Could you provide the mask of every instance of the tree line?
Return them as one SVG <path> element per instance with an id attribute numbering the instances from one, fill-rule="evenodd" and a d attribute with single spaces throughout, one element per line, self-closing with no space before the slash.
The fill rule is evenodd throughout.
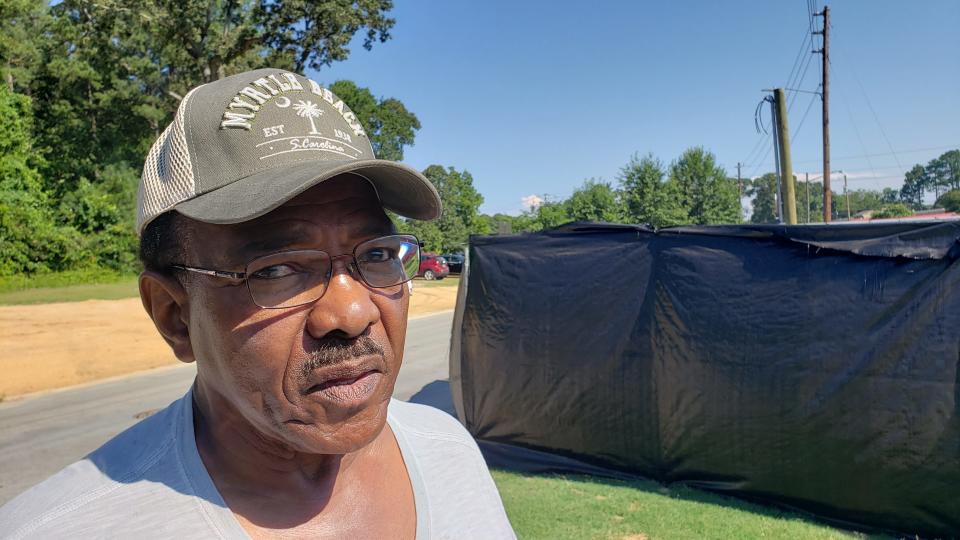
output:
<path id="1" fill-rule="evenodd" d="M 693 224 L 703 225 L 740 223 L 742 218 L 738 183 L 717 162 L 713 154 L 701 147 L 691 147 L 668 166 L 651 153 L 643 156 L 635 155 L 620 170 L 615 183 L 589 178 L 567 198 L 562 200 L 545 199 L 518 216 L 499 214 L 480 217 L 490 230 L 498 231 L 500 223 L 507 224 L 512 232 L 531 232 L 549 228 L 573 221 L 587 221 L 646 224 L 656 228 Z"/>
<path id="2" fill-rule="evenodd" d="M 470 172 L 432 165 L 423 172 L 438 188 L 444 207 L 443 217 L 434 222 L 417 222 L 398 219 L 399 228 L 416 234 L 427 251 L 445 253 L 463 250 L 471 234 L 489 234 L 508 231 L 512 233 L 533 232 L 575 221 L 618 223 L 643 223 L 657 228 L 688 224 L 728 224 L 740 222 L 742 213 L 736 178 L 730 178 L 712 153 L 701 147 L 692 147 L 668 166 L 651 154 L 641 157 L 635 154 L 617 175 L 616 184 L 597 179 L 587 179 L 565 200 L 542 200 L 518 215 L 479 213 L 484 197 L 475 189 Z"/>
<path id="3" fill-rule="evenodd" d="M 894 218 L 912 215 L 917 211 L 932 208 L 944 208 L 951 211 L 960 211 L 960 150 L 951 150 L 930 161 L 926 166 L 918 164 L 907 171 L 901 189 L 885 188 L 881 190 L 859 189 L 845 192 L 832 189 L 832 220 L 845 219 L 870 210 L 871 218 Z M 745 182 L 745 193 L 751 197 L 752 213 L 750 219 L 751 223 L 777 223 L 779 214 L 777 178 L 773 172 Z M 823 181 L 808 181 L 798 177 L 795 182 L 798 217 L 798 222 L 823 222 Z M 924 204 L 934 194 L 932 205 Z M 839 176 L 834 175 L 835 186 Z"/>
<path id="4" fill-rule="evenodd" d="M 250 69 L 276 67 L 292 71 L 317 70 L 348 57 L 350 40 L 359 32 L 367 49 L 390 38 L 392 0 L 282 0 L 257 2 L 181 0 L 102 0 L 68 0 L 50 5 L 44 0 L 5 0 L 0 3 L 0 219 L 0 276 L 90 268 L 124 272 L 137 270 L 137 240 L 134 227 L 137 182 L 146 152 L 169 121 L 186 91 L 197 85 Z M 398 161 L 420 127 L 419 120 L 396 99 L 375 97 L 371 90 L 344 80 L 328 86 L 349 105 L 365 125 L 377 156 Z"/>
<path id="5" fill-rule="evenodd" d="M 933 195 L 935 207 L 949 207 L 954 210 L 960 210 L 958 206 L 960 202 L 960 150 L 955 149 L 943 153 L 938 157 L 931 160 L 925 165 L 915 164 L 905 175 L 903 185 L 900 191 L 900 200 L 917 210 L 925 208 L 924 202 L 928 195 Z"/>
<path id="6" fill-rule="evenodd" d="M 279 0 L 254 2 L 182 0 L 105 0 L 98 2 L 67 0 L 50 6 L 43 0 L 4 0 L 0 10 L 0 276 L 80 269 L 106 269 L 119 272 L 138 271 L 137 242 L 134 225 L 137 183 L 146 151 L 170 120 L 182 96 L 195 85 L 249 69 L 275 67 L 294 71 L 317 70 L 348 57 L 350 40 L 360 31 L 365 49 L 390 38 L 392 0 Z M 730 224 L 742 222 L 741 197 L 752 198 L 752 223 L 777 222 L 776 179 L 772 174 L 739 182 L 718 165 L 715 155 L 701 147 L 691 147 L 667 165 L 652 154 L 632 156 L 613 182 L 590 178 L 562 201 L 547 197 L 519 215 L 481 214 L 482 198 L 469 171 L 434 164 L 422 171 L 439 191 L 445 210 L 439 221 L 424 223 L 391 216 L 400 230 L 417 234 L 427 251 L 446 252 L 462 250 L 471 234 L 536 231 L 575 221 L 647 224 L 656 228 L 689 224 Z M 927 195 L 934 194 L 939 205 L 960 204 L 960 151 L 951 150 L 924 166 L 918 165 L 907 173 L 902 190 L 856 191 L 841 199 L 835 192 L 834 216 L 845 215 L 848 197 L 852 214 L 867 209 L 896 214 L 922 208 Z M 379 158 L 401 160 L 422 124 L 398 99 L 380 97 L 350 80 L 327 85 L 358 115 Z M 801 219 L 821 220 L 822 183 L 797 184 L 798 213 Z"/>
<path id="7" fill-rule="evenodd" d="M 351 38 L 361 31 L 366 49 L 390 38 L 392 0 L 318 1 L 206 2 L 198 0 L 106 0 L 99 2 L 68 0 L 51 5 L 41 0 L 9 0 L 0 4 L 0 163 L 0 276 L 92 268 L 125 272 L 138 270 L 136 237 L 134 227 L 136 188 L 144 155 L 170 120 L 184 94 L 193 86 L 242 71 L 269 66 L 301 72 L 306 68 L 319 69 L 348 57 Z M 665 226 L 674 224 L 738 222 L 740 214 L 736 189 L 708 151 L 694 147 L 668 168 L 651 156 L 635 158 L 623 169 L 618 188 L 602 181 L 589 180 L 566 201 L 548 201 L 515 218 L 515 231 L 537 230 L 574 220 L 633 221 Z M 418 234 L 429 251 L 461 250 L 470 234 L 493 233 L 504 217 L 479 214 L 483 200 L 469 172 L 433 164 L 423 171 L 439 191 L 446 210 L 437 222 L 421 223 L 392 216 L 400 229 Z M 363 121 L 378 157 L 399 161 L 421 127 L 416 115 L 394 98 L 376 98 L 372 91 L 348 80 L 328 85 Z"/>

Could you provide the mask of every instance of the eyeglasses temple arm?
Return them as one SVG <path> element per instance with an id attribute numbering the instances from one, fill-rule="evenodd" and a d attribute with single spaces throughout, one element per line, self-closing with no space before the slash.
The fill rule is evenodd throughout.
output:
<path id="1" fill-rule="evenodd" d="M 247 276 L 245 273 L 241 273 L 222 271 L 201 268 L 178 265 L 172 265 L 170 267 L 216 277 L 238 279 L 243 279 Z"/>

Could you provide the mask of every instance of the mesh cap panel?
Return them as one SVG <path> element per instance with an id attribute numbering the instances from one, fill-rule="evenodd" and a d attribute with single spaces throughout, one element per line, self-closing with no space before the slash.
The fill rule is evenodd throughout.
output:
<path id="1" fill-rule="evenodd" d="M 186 94 L 178 108 L 174 121 L 165 129 L 148 154 L 144 166 L 138 194 L 138 207 L 137 224 L 138 230 L 142 230 L 148 221 L 172 208 L 178 203 L 190 198 L 196 194 L 196 186 L 190 154 L 187 143 L 184 126 L 184 117 L 195 89 Z"/>

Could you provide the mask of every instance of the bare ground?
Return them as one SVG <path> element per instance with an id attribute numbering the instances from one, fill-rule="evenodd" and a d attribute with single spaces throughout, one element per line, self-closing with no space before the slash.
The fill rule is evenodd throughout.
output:
<path id="1" fill-rule="evenodd" d="M 157 367 L 175 365 L 177 361 L 145 312 L 138 297 L 119 300 L 91 300 L 79 302 L 15 306 L 0 306 L 0 386 L 0 400 L 29 393 L 65 387 Z M 410 317 L 452 309 L 455 304 L 457 287 L 418 287 L 411 298 Z"/>

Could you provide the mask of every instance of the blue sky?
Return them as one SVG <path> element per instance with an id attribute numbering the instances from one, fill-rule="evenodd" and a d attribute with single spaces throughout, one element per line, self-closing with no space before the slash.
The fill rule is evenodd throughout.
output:
<path id="1" fill-rule="evenodd" d="M 405 162 L 420 169 L 434 163 L 468 170 L 485 199 L 481 211 L 518 214 L 527 195 L 566 197 L 588 177 L 615 183 L 618 172 L 634 153 L 652 153 L 668 164 L 690 146 L 700 145 L 713 152 L 722 166 L 735 176 L 737 162 L 745 162 L 744 176 L 754 176 L 773 169 L 768 137 L 756 134 L 753 113 L 766 87 L 785 86 L 799 55 L 798 73 L 813 56 L 799 89 L 815 90 L 819 82 L 819 59 L 809 42 L 799 54 L 808 29 L 807 0 L 559 3 L 555 2 L 395 0 L 393 38 L 366 51 L 356 39 L 349 59 L 310 75 L 324 83 L 350 78 L 379 96 L 399 98 L 423 124 L 414 145 L 405 151 Z M 832 168 L 847 171 L 851 189 L 901 186 L 903 171 L 960 144 L 960 2 L 954 0 L 895 1 L 844 0 L 831 4 L 831 112 Z M 821 174 L 819 97 L 798 93 L 789 114 L 795 173 Z"/>

